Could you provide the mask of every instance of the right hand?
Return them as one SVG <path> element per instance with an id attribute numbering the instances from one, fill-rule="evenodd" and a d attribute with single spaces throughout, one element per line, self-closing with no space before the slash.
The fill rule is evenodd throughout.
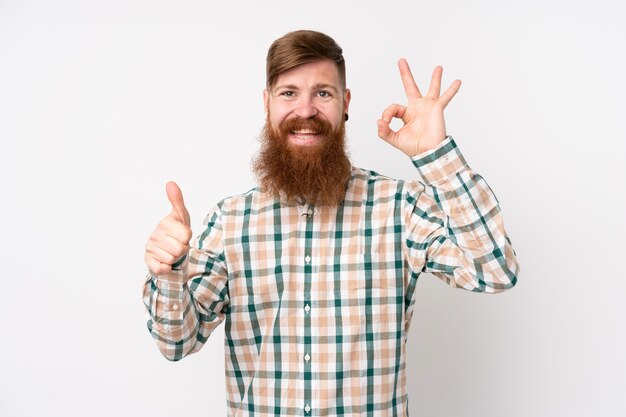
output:
<path id="1" fill-rule="evenodd" d="M 181 190 L 175 182 L 171 181 L 166 184 L 166 191 L 168 199 L 172 206 L 172 210 L 170 214 L 160 221 L 155 230 L 151 235 L 146 245 L 145 261 L 151 272 L 155 275 L 162 275 L 171 271 L 174 263 L 189 252 L 189 243 L 192 236 L 192 232 L 190 226 L 190 216 L 185 206 Z"/>

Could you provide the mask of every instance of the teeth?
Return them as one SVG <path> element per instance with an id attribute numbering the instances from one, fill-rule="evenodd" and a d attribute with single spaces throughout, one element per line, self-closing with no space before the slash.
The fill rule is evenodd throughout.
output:
<path id="1" fill-rule="evenodd" d="M 316 132 L 311 130 L 305 129 L 301 130 L 295 131 L 292 133 L 299 135 L 309 135 L 313 134 L 314 135 L 318 133 Z"/>

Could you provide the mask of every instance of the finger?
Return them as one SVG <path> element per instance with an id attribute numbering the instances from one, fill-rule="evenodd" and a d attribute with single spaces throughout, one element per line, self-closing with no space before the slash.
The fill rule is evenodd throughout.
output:
<path id="1" fill-rule="evenodd" d="M 174 264 L 176 260 L 180 258 L 171 253 L 170 253 L 162 248 L 157 246 L 153 243 L 146 246 L 146 253 L 151 257 L 157 261 L 164 264 L 170 265 Z"/>
<path id="2" fill-rule="evenodd" d="M 377 120 L 378 130 L 378 135 L 380 138 L 393 145 L 395 142 L 397 132 L 393 131 L 390 127 L 388 122 L 382 119 Z"/>
<path id="3" fill-rule="evenodd" d="M 157 253 L 157 248 L 164 251 L 173 256 L 175 260 L 180 258 L 184 255 L 188 253 L 189 249 L 189 245 L 180 241 L 173 237 L 165 235 L 167 236 L 160 236 L 151 240 L 146 248 L 147 251 L 153 251 Z M 165 257 L 160 261 L 166 262 Z"/>
<path id="4" fill-rule="evenodd" d="M 166 191 L 168 199 L 172 206 L 173 211 L 179 216 L 181 220 L 185 225 L 189 226 L 190 223 L 189 214 L 185 206 L 182 193 L 180 189 L 176 183 L 170 180 L 166 185 Z"/>
<path id="5" fill-rule="evenodd" d="M 441 83 L 443 68 L 440 66 L 436 66 L 433 72 L 429 89 L 425 97 L 434 98 L 438 98 L 440 94 L 441 88 Z"/>
<path id="6" fill-rule="evenodd" d="M 149 256 L 146 256 L 145 261 L 146 264 L 153 275 L 163 275 L 171 271 L 172 269 L 171 265 L 164 264 L 154 259 Z"/>
<path id="7" fill-rule="evenodd" d="M 402 119 L 406 111 L 406 106 L 398 104 L 392 104 L 385 109 L 382 114 L 382 120 L 390 124 L 393 118 L 397 118 Z"/>
<path id="8" fill-rule="evenodd" d="M 176 218 L 170 215 L 163 219 L 159 224 L 158 228 L 161 235 L 166 235 L 171 237 L 184 244 L 188 244 L 192 237 L 192 232 L 190 228 L 182 223 Z"/>
<path id="9" fill-rule="evenodd" d="M 455 80 L 439 99 L 444 109 L 460 89 L 462 83 L 461 80 Z"/>
<path id="10" fill-rule="evenodd" d="M 416 98 L 421 98 L 422 96 L 416 83 L 415 82 L 410 69 L 407 61 L 403 57 L 398 63 L 402 81 L 405 91 L 407 98 L 411 99 Z"/>

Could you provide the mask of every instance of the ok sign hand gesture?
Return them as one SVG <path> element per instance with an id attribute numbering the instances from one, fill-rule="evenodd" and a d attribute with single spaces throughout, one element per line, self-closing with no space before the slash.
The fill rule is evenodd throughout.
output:
<path id="1" fill-rule="evenodd" d="M 392 104 L 383 111 L 382 118 L 377 121 L 379 137 L 411 157 L 435 148 L 447 137 L 443 112 L 445 108 L 458 91 L 461 85 L 461 80 L 455 80 L 444 93 L 440 96 L 442 73 L 443 69 L 440 65 L 434 69 L 428 93 L 423 97 L 415 82 L 406 59 L 401 59 L 398 64 L 404 88 L 408 101 L 408 105 Z M 400 118 L 404 124 L 398 131 L 393 131 L 389 125 L 393 118 Z"/>

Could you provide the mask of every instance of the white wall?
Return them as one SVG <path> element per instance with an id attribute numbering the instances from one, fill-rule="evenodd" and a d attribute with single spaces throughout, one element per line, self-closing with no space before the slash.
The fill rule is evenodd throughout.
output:
<path id="1" fill-rule="evenodd" d="M 626 308 L 624 176 L 625 10 L 618 0 L 470 1 L 455 0 L 360 2 L 240 2 L 116 0 L 98 1 L 0 1 L 0 253 L 3 270 L 0 293 L 0 416 L 225 416 L 222 327 L 200 353 L 174 364 L 162 359 L 145 327 L 140 291 L 144 277 L 143 248 L 150 231 L 169 210 L 163 184 L 173 178 L 181 184 L 197 232 L 206 211 L 221 198 L 248 190 L 254 181 L 249 168 L 263 121 L 264 56 L 271 40 L 293 29 L 310 28 L 328 32 L 343 46 L 348 65 L 348 82 L 353 94 L 348 135 L 354 164 L 397 177 L 414 178 L 416 174 L 406 157 L 376 138 L 376 119 L 385 106 L 405 100 L 395 61 L 406 56 L 420 85 L 426 85 L 435 64 L 444 65 L 444 84 L 460 77 L 465 84 L 446 112 L 449 133 L 453 134 L 471 166 L 488 180 L 498 197 L 523 269 L 516 289 L 502 295 L 484 296 L 451 289 L 431 276 L 422 276 L 409 343 L 411 416 L 626 416 Z"/>

